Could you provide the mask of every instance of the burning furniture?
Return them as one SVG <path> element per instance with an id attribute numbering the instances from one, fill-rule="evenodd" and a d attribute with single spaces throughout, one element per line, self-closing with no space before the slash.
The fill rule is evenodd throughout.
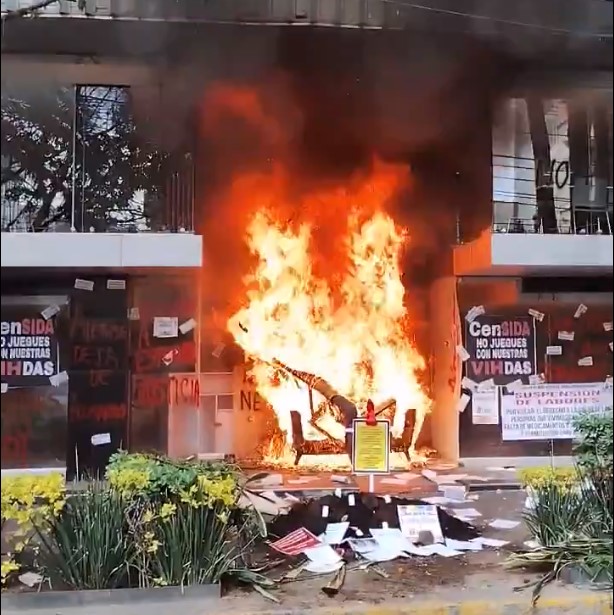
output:
<path id="1" fill-rule="evenodd" d="M 331 437 L 321 440 L 312 440 L 305 438 L 303 428 L 301 414 L 297 411 L 291 411 L 292 443 L 295 454 L 294 465 L 298 465 L 303 455 L 329 455 L 342 454 L 348 451 L 342 442 Z M 415 422 L 415 412 L 410 410 L 405 415 L 404 429 L 401 436 L 397 438 L 391 437 L 390 444 L 391 452 L 403 453 L 409 463 L 410 459 L 409 450 L 413 434 Z"/>
<path id="2" fill-rule="evenodd" d="M 292 444 L 296 455 L 294 463 L 296 466 L 303 455 L 330 455 L 347 453 L 351 459 L 352 449 L 352 441 L 351 430 L 354 420 L 359 416 L 356 404 L 340 394 L 325 380 L 315 375 L 293 369 L 276 360 L 273 364 L 306 385 L 308 389 L 310 410 L 312 419 L 309 424 L 324 436 L 324 439 L 307 439 L 304 433 L 301 414 L 295 410 L 291 411 Z M 316 419 L 313 398 L 313 390 L 321 394 L 330 405 L 338 409 L 342 416 L 342 422 L 345 429 L 345 442 L 334 437 L 319 425 Z M 405 416 L 404 428 L 401 437 L 391 438 L 391 452 L 401 452 L 410 461 L 409 449 L 411 445 L 415 422 L 415 411 L 408 411 Z M 392 398 L 378 405 L 375 409 L 375 417 L 381 414 L 396 403 Z"/>

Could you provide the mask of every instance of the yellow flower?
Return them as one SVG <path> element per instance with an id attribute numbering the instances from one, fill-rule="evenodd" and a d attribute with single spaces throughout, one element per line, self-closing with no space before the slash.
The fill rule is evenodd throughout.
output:
<path id="1" fill-rule="evenodd" d="M 173 516 L 176 511 L 176 505 L 172 503 L 167 502 L 161 505 L 159 515 L 161 519 L 166 520 Z"/>
<path id="2" fill-rule="evenodd" d="M 147 552 L 150 553 L 156 553 L 161 545 L 160 541 L 154 539 L 154 540 L 151 541 L 147 547 Z"/>
<path id="3" fill-rule="evenodd" d="M 155 516 L 152 510 L 148 509 L 143 515 L 143 519 L 142 519 L 145 524 L 149 524 L 150 523 L 154 520 Z"/>

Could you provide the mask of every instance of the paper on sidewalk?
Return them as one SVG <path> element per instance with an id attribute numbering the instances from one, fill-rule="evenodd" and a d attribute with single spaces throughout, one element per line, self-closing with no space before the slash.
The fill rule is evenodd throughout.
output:
<path id="1" fill-rule="evenodd" d="M 482 544 L 477 542 L 466 541 L 447 538 L 445 540 L 445 545 L 451 549 L 458 551 L 473 551 L 477 552 L 482 550 Z"/>
<path id="2" fill-rule="evenodd" d="M 346 532 L 349 527 L 349 522 L 339 522 L 337 523 L 329 523 L 326 527 L 324 534 L 320 538 L 324 544 L 331 545 L 337 545 L 342 543 L 345 537 Z"/>
<path id="3" fill-rule="evenodd" d="M 481 545 L 484 547 L 489 547 L 498 548 L 503 546 L 509 543 L 509 541 L 494 538 L 486 537 L 476 537 L 470 541 Z"/>
<path id="4" fill-rule="evenodd" d="M 520 525 L 520 521 L 516 521 L 504 519 L 496 519 L 487 524 L 491 527 L 497 529 L 511 529 L 515 528 Z"/>
<path id="5" fill-rule="evenodd" d="M 456 517 L 464 520 L 468 520 L 477 518 L 483 516 L 478 510 L 474 508 L 460 509 L 455 508 L 452 512 Z"/>

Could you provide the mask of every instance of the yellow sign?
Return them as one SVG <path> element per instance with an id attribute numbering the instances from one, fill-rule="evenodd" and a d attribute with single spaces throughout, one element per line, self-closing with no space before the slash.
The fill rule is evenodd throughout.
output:
<path id="1" fill-rule="evenodd" d="M 355 419 L 353 423 L 353 443 L 352 452 L 353 472 L 361 474 L 385 474 L 389 472 L 390 452 L 390 421 L 378 420 L 376 425 L 367 425 L 366 419 Z"/>

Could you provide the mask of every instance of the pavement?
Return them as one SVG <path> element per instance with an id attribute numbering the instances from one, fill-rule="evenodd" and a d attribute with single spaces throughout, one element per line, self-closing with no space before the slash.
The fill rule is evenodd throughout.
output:
<path id="1" fill-rule="evenodd" d="M 501 566 L 508 552 L 519 547 L 529 537 L 523 524 L 507 530 L 491 528 L 488 523 L 494 519 L 520 520 L 525 497 L 523 491 L 481 492 L 476 500 L 450 507 L 463 509 L 473 507 L 482 514 L 473 522 L 482 528 L 485 536 L 507 540 L 509 544 L 499 549 L 489 549 L 452 558 L 433 557 L 391 561 L 380 564 L 384 577 L 369 570 L 350 570 L 341 591 L 331 599 L 321 589 L 331 578 L 324 576 L 306 578 L 283 584 L 271 592 L 280 602 L 275 603 L 250 589 L 233 590 L 221 599 L 208 602 L 186 599 L 171 603 L 128 604 L 28 610 L 2 607 L 3 615 L 109 615 L 165 615 L 178 611 L 183 615 L 298 615 L 304 613 L 347 615 L 506 615 L 560 615 L 603 615 L 612 613 L 612 596 L 608 593 L 601 593 L 556 582 L 546 587 L 535 609 L 531 610 L 531 589 L 515 590 L 538 577 L 526 571 L 508 571 Z"/>

